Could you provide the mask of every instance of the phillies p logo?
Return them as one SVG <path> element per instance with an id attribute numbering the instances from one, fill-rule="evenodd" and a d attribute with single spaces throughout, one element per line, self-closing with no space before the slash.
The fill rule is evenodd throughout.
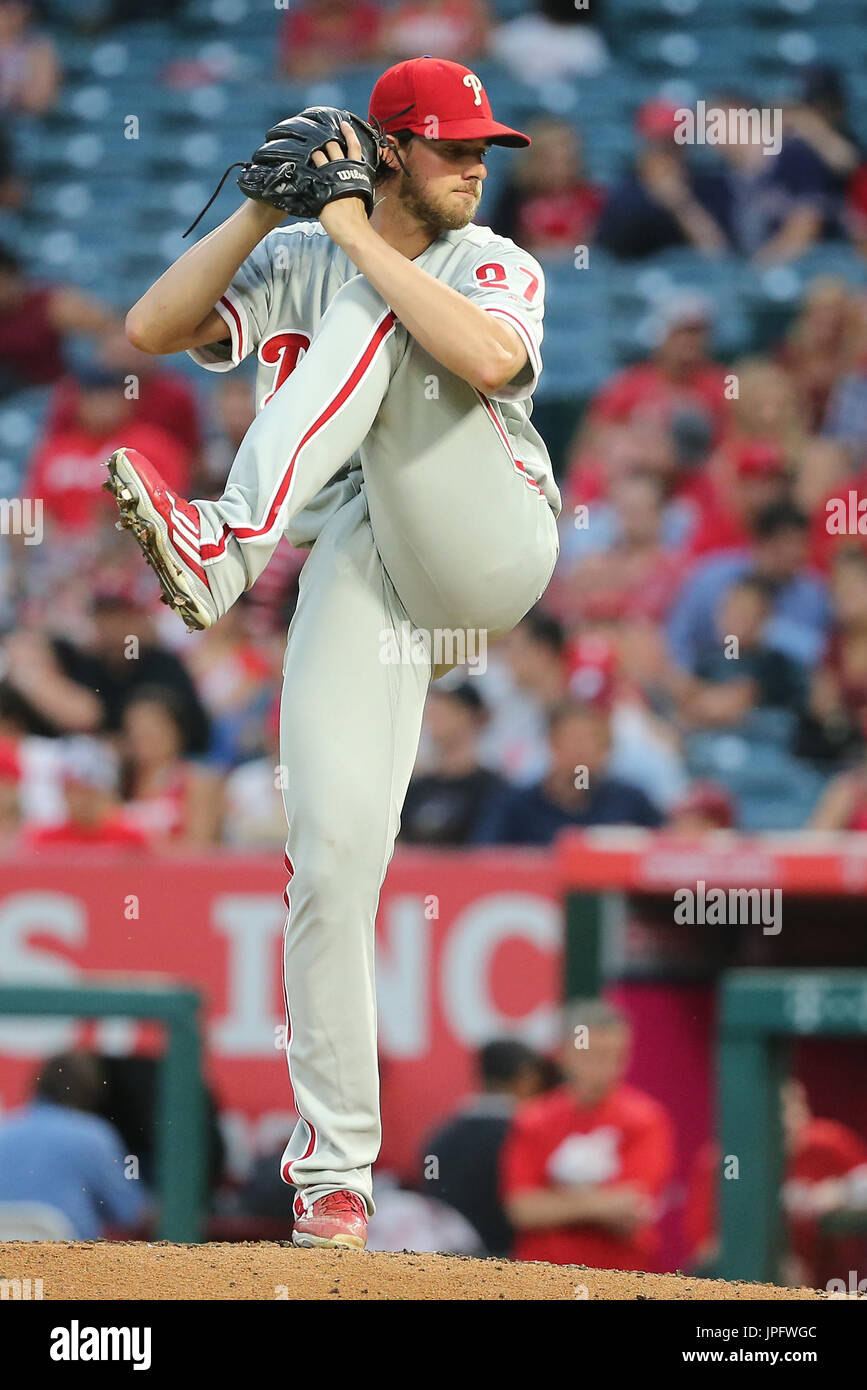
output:
<path id="1" fill-rule="evenodd" d="M 474 94 L 474 105 L 478 106 L 482 106 L 482 97 L 483 85 L 480 79 L 474 73 L 467 73 L 462 79 L 463 85 L 473 90 Z"/>

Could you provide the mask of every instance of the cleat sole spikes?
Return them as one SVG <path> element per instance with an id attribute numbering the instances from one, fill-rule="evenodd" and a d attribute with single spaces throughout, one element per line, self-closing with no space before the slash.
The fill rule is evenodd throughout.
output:
<path id="1" fill-rule="evenodd" d="M 101 486 L 116 499 L 119 515 L 118 528 L 130 530 L 141 548 L 144 558 L 155 574 L 160 584 L 162 601 L 181 616 L 189 633 L 206 630 L 207 624 L 200 619 L 190 595 L 186 590 L 187 582 L 183 571 L 161 552 L 158 535 L 152 523 L 139 516 L 137 498 L 115 473 L 117 450 L 106 462 L 110 478 Z"/>

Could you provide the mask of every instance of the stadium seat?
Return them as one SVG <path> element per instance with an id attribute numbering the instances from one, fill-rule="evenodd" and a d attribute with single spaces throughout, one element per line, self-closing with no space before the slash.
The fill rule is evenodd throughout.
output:
<path id="1" fill-rule="evenodd" d="M 853 0 L 746 0 L 742 8 L 758 21 L 765 24 L 803 27 L 851 22 L 853 11 Z"/>
<path id="2" fill-rule="evenodd" d="M 786 748 L 792 729 L 792 718 L 785 711 L 757 710 L 738 731 L 705 732 L 693 734 L 687 739 L 685 751 L 687 765 L 693 777 L 713 779 L 726 786 L 739 803 L 742 828 L 754 830 L 774 828 L 793 829 L 801 827 L 809 816 L 827 779 L 812 767 L 793 756 Z"/>
<path id="3" fill-rule="evenodd" d="M 52 387 L 34 387 L 19 392 L 0 401 L 0 496 L 11 497 L 18 495 L 27 463 L 37 439 L 52 391 Z"/>

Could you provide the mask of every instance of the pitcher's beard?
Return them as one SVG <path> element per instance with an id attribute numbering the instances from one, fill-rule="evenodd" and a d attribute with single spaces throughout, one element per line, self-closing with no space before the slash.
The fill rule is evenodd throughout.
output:
<path id="1" fill-rule="evenodd" d="M 469 225 L 476 214 L 481 200 L 481 193 L 471 198 L 462 199 L 460 203 L 450 201 L 451 195 L 435 198 L 428 195 L 409 178 L 404 177 L 399 193 L 400 199 L 407 211 L 435 234 L 448 230 L 459 230 Z"/>

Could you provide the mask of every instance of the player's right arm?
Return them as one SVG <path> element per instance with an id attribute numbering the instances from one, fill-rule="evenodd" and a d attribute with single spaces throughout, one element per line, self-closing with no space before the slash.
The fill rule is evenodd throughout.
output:
<path id="1" fill-rule="evenodd" d="M 225 320 L 214 306 L 219 302 L 239 268 L 267 234 L 285 219 L 284 213 L 261 202 L 245 200 L 244 204 L 223 223 L 182 255 L 131 308 L 126 318 L 126 335 L 133 345 L 150 354 L 165 355 L 228 340 L 229 335 Z"/>

